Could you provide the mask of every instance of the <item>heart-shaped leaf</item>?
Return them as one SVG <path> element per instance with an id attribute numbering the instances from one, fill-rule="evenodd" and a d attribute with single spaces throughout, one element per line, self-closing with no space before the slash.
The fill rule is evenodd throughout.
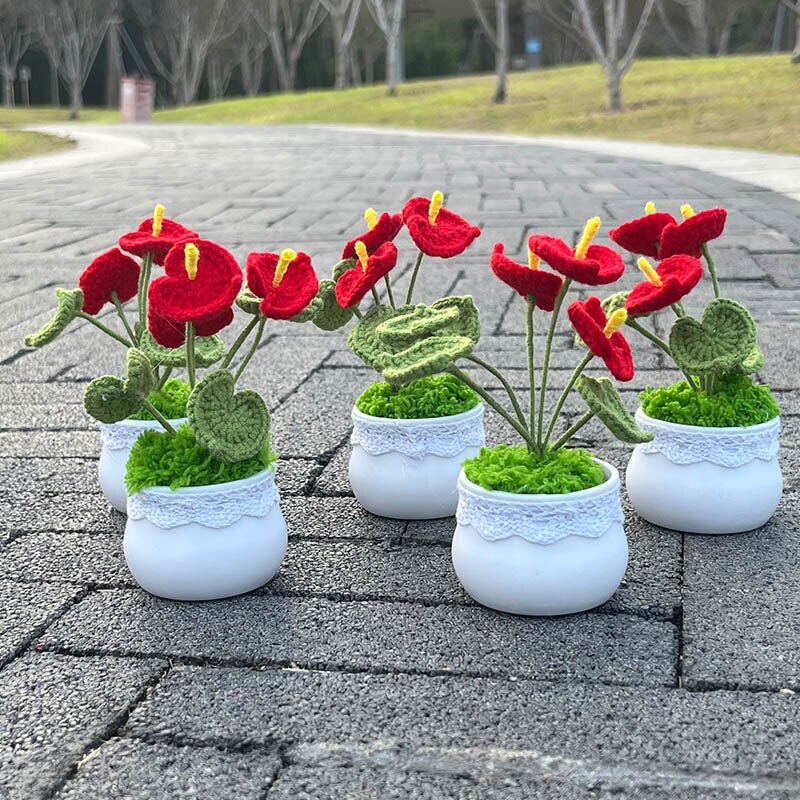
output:
<path id="1" fill-rule="evenodd" d="M 309 321 L 313 321 L 316 315 L 323 308 L 323 301 L 318 297 L 314 297 L 304 309 L 293 317 L 291 317 L 289 321 L 297 323 L 304 323 Z"/>
<path id="2" fill-rule="evenodd" d="M 60 335 L 63 331 L 77 316 L 82 311 L 84 299 L 83 291 L 79 289 L 69 290 L 57 287 L 56 294 L 58 301 L 58 306 L 52 318 L 41 328 L 36 332 L 25 337 L 25 344 L 29 347 L 41 347 L 50 343 Z"/>
<path id="3" fill-rule="evenodd" d="M 216 370 L 196 385 L 189 398 L 187 405 L 187 417 L 198 442 L 219 459 L 228 463 L 243 461 L 255 457 L 268 442 L 270 431 L 270 414 L 262 398 L 255 391 L 245 390 L 234 394 L 235 384 L 233 375 L 227 370 Z"/>
<path id="4" fill-rule="evenodd" d="M 388 306 L 380 305 L 373 307 L 360 319 L 350 332 L 348 340 L 350 349 L 365 363 L 380 372 L 386 362 L 386 358 L 394 352 L 379 338 L 377 330 L 379 326 L 397 314 L 395 310 Z"/>
<path id="5" fill-rule="evenodd" d="M 423 339 L 443 333 L 447 334 L 458 323 L 459 313 L 457 308 L 450 308 L 438 310 L 423 304 L 413 306 L 406 306 L 399 308 L 394 316 L 378 326 L 376 333 L 381 342 L 394 349 L 403 349 Z"/>
<path id="6" fill-rule="evenodd" d="M 605 298 L 601 301 L 601 305 L 607 317 L 610 317 L 616 311 L 624 306 L 629 294 L 629 291 L 620 291 Z M 586 346 L 580 335 L 576 333 L 574 339 L 577 346 L 585 348 Z"/>
<path id="7" fill-rule="evenodd" d="M 765 361 L 763 353 L 757 344 L 751 352 L 739 366 L 738 369 L 745 374 L 748 375 L 754 374 L 764 367 Z"/>
<path id="8" fill-rule="evenodd" d="M 160 366 L 181 367 L 186 367 L 186 351 L 185 344 L 175 348 L 168 348 L 158 344 L 149 332 L 145 332 L 142 337 L 141 348 L 153 364 Z M 225 353 L 225 344 L 219 335 L 215 334 L 208 337 L 196 337 L 194 341 L 195 345 L 195 362 L 197 367 L 208 367 L 222 359 Z"/>
<path id="9" fill-rule="evenodd" d="M 238 294 L 235 301 L 236 305 L 245 312 L 254 315 L 260 315 L 260 306 L 262 299 L 253 293 L 249 288 L 245 287 Z"/>
<path id="10" fill-rule="evenodd" d="M 130 347 L 127 358 L 127 378 L 123 380 L 115 376 L 103 376 L 92 381 L 87 388 L 84 395 L 84 407 L 91 416 L 104 423 L 113 423 L 122 421 L 139 411 L 156 384 L 149 358 L 140 350 Z"/>
<path id="11" fill-rule="evenodd" d="M 478 310 L 471 295 L 465 296 L 452 296 L 438 300 L 431 304 L 431 308 L 437 311 L 444 311 L 452 309 L 458 309 L 458 321 L 448 330 L 448 334 L 467 336 L 476 344 L 480 337 L 480 318 Z"/>
<path id="12" fill-rule="evenodd" d="M 652 433 L 643 431 L 636 422 L 634 417 L 626 407 L 614 383 L 609 379 L 604 377 L 597 379 L 583 375 L 577 379 L 575 386 L 577 390 L 586 403 L 590 411 L 598 417 L 618 440 L 628 443 L 639 443 L 650 441 L 653 437 Z"/>
<path id="13" fill-rule="evenodd" d="M 334 266 L 332 272 L 332 279 L 335 284 L 344 273 L 350 269 L 355 268 L 358 259 L 352 259 L 343 259 Z"/>
<path id="14" fill-rule="evenodd" d="M 337 330 L 346 325 L 355 314 L 351 308 L 342 308 L 336 300 L 335 291 L 336 281 L 329 279 L 320 280 L 317 297 L 323 304 L 314 316 L 312 323 L 322 330 L 329 331 Z"/>
<path id="15" fill-rule="evenodd" d="M 690 317 L 682 317 L 674 322 L 670 335 L 670 349 L 677 364 L 688 374 L 701 375 L 729 371 L 739 367 L 748 359 L 757 344 L 756 325 L 749 311 L 738 302 L 725 298 L 718 298 L 710 302 L 704 313 L 702 322 Z"/>
<path id="16" fill-rule="evenodd" d="M 386 357 L 382 373 L 385 380 L 394 385 L 403 385 L 418 379 L 447 371 L 453 366 L 456 359 L 467 355 L 473 350 L 473 342 L 468 336 L 437 336 L 422 340 L 396 354 L 391 354 Z"/>

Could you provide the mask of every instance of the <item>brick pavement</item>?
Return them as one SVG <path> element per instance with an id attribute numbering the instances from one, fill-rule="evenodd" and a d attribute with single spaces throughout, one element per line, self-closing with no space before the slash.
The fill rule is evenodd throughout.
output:
<path id="1" fill-rule="evenodd" d="M 124 131 L 147 145 L 140 153 L 2 182 L 0 256 L 0 604 L 0 798 L 236 798 L 240 800 L 395 798 L 487 800 L 622 798 L 787 798 L 800 796 L 800 540 L 797 535 L 800 330 L 800 205 L 782 195 L 684 168 L 516 143 L 438 139 L 293 128 L 161 126 Z M 49 316 L 55 285 L 71 285 L 87 262 L 162 201 L 171 215 L 244 256 L 249 251 L 302 246 L 324 274 L 369 205 L 395 210 L 409 195 L 444 189 L 448 204 L 485 229 L 475 247 L 451 264 L 427 263 L 420 280 L 420 299 L 452 291 L 477 295 L 485 333 L 481 348 L 505 367 L 523 367 L 523 307 L 487 270 L 487 255 L 496 240 L 517 254 L 533 229 L 572 239 L 587 217 L 599 212 L 607 227 L 641 210 L 646 199 L 663 206 L 724 204 L 731 213 L 724 245 L 714 248 L 730 295 L 748 303 L 760 322 L 769 380 L 784 408 L 783 464 L 788 488 L 776 518 L 760 532 L 711 540 L 665 532 L 629 516 L 630 564 L 623 587 L 605 607 L 577 617 L 539 620 L 509 617 L 478 607 L 461 590 L 451 570 L 448 544 L 453 521 L 403 523 L 369 516 L 353 500 L 346 478 L 350 406 L 372 375 L 347 352 L 345 333 L 325 335 L 310 326 L 274 324 L 249 378 L 271 405 L 281 493 L 292 540 L 281 573 L 270 585 L 246 597 L 196 606 L 156 600 L 134 587 L 121 555 L 122 516 L 108 510 L 95 481 L 98 436 L 79 404 L 87 379 L 123 365 L 98 337 L 71 332 L 42 352 L 26 350 L 21 339 Z M 632 408 L 642 386 L 675 379 L 656 354 L 634 342 L 639 375 L 623 394 Z M 628 452 L 593 424 L 581 440 L 623 468 Z M 577 359 L 567 335 L 557 341 L 556 367 L 564 374 Z M 490 416 L 487 431 L 494 442 L 508 433 Z"/>

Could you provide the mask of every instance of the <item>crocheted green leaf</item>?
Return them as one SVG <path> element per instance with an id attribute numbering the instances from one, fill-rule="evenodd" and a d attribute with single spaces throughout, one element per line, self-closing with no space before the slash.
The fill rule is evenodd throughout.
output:
<path id="1" fill-rule="evenodd" d="M 629 291 L 620 291 L 605 298 L 601 301 L 601 305 L 608 318 L 612 313 L 623 307 L 629 295 Z M 574 339 L 576 345 L 585 348 L 586 346 L 580 335 L 576 333 Z"/>
<path id="2" fill-rule="evenodd" d="M 29 347 L 41 347 L 52 342 L 76 317 L 83 307 L 84 297 L 82 290 L 78 289 L 69 290 L 57 287 L 56 294 L 58 301 L 58 306 L 52 318 L 41 328 L 36 332 L 25 337 L 25 344 Z"/>
<path id="3" fill-rule="evenodd" d="M 348 343 L 351 350 L 366 364 L 381 372 L 387 358 L 394 352 L 379 337 L 377 330 L 380 325 L 395 316 L 398 312 L 388 306 L 378 305 L 372 308 L 358 321 L 349 334 Z"/>
<path id="4" fill-rule="evenodd" d="M 404 306 L 398 309 L 395 315 L 377 327 L 376 332 L 379 339 L 383 344 L 393 349 L 403 349 L 425 338 L 441 334 L 448 334 L 458 323 L 458 309 L 452 308 L 437 310 L 423 304 L 413 306 Z"/>
<path id="5" fill-rule="evenodd" d="M 687 373 L 700 375 L 729 371 L 741 366 L 752 353 L 757 344 L 756 325 L 749 311 L 738 302 L 725 298 L 718 298 L 710 302 L 704 313 L 702 322 L 690 317 L 682 317 L 674 322 L 670 335 L 670 349 L 677 364 Z"/>
<path id="6" fill-rule="evenodd" d="M 335 285 L 343 273 L 350 269 L 354 268 L 357 262 L 357 259 L 343 259 L 334 266 L 332 272 L 332 279 Z"/>
<path id="7" fill-rule="evenodd" d="M 115 376 L 103 376 L 92 381 L 87 388 L 84 395 L 84 407 L 91 416 L 104 423 L 114 423 L 124 420 L 139 411 L 147 397 L 155 386 L 155 379 L 148 357 L 140 350 L 130 347 L 127 358 L 127 378 L 123 380 Z"/>
<path id="8" fill-rule="evenodd" d="M 335 291 L 336 281 L 331 279 L 324 279 L 320 282 L 317 297 L 323 305 L 316 313 L 312 321 L 320 330 L 331 331 L 338 330 L 350 321 L 354 314 L 352 308 L 342 308 L 336 300 Z"/>
<path id="9" fill-rule="evenodd" d="M 186 366 L 186 352 L 185 345 L 175 348 L 167 348 L 157 343 L 148 330 L 143 334 L 140 346 L 152 363 L 159 366 L 182 367 Z M 220 336 L 215 334 L 208 337 L 195 337 L 195 356 L 196 366 L 203 368 L 210 366 L 222 359 L 225 353 L 225 345 Z"/>
<path id="10" fill-rule="evenodd" d="M 590 411 L 596 415 L 616 438 L 623 442 L 635 444 L 650 441 L 653 437 L 652 433 L 643 431 L 637 424 L 633 416 L 625 405 L 614 383 L 609 379 L 604 377 L 597 379 L 582 375 L 577 380 L 575 386 L 577 390 L 586 403 Z"/>
<path id="11" fill-rule="evenodd" d="M 765 361 L 763 353 L 757 344 L 751 352 L 739 366 L 737 369 L 746 375 L 754 374 L 764 367 Z"/>
<path id="12" fill-rule="evenodd" d="M 471 295 L 466 296 L 451 296 L 436 301 L 429 306 L 436 311 L 446 311 L 452 309 L 458 309 L 458 321 L 447 333 L 466 336 L 476 344 L 480 337 L 480 318 L 478 310 Z"/>
<path id="13" fill-rule="evenodd" d="M 260 298 L 252 292 L 249 288 L 246 287 L 240 291 L 235 300 L 237 306 L 247 313 L 255 315 L 260 315 L 260 303 L 262 302 L 262 298 Z"/>
<path id="14" fill-rule="evenodd" d="M 233 375 L 227 370 L 216 370 L 196 385 L 187 404 L 187 417 L 197 440 L 216 457 L 227 463 L 234 463 L 255 457 L 269 440 L 270 426 L 270 414 L 261 396 L 254 391 L 246 390 L 234 394 L 235 383 Z"/>
<path id="15" fill-rule="evenodd" d="M 418 379 L 446 371 L 452 367 L 456 359 L 469 354 L 473 348 L 473 342 L 469 337 L 456 335 L 438 336 L 422 340 L 396 354 L 391 354 L 386 357 L 382 373 L 386 381 L 394 385 L 403 385 Z"/>
<path id="16" fill-rule="evenodd" d="M 314 297 L 304 309 L 295 316 L 291 317 L 289 321 L 299 323 L 304 323 L 309 321 L 313 321 L 315 316 L 323 308 L 323 301 L 318 297 Z"/>

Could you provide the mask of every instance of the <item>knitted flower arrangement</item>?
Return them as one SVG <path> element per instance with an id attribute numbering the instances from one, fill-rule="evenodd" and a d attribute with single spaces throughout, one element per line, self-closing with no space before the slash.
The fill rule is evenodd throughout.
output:
<path id="1" fill-rule="evenodd" d="M 84 319 L 127 350 L 125 378 L 107 375 L 90 382 L 83 401 L 88 414 L 108 425 L 130 418 L 148 417 L 159 421 L 163 430 L 147 430 L 135 443 L 128 464 L 128 491 L 166 483 L 173 488 L 245 478 L 267 467 L 274 458 L 269 448 L 270 415 L 262 396 L 251 390 L 236 391 L 236 385 L 260 344 L 267 319 L 307 322 L 323 304 L 317 297 L 319 285 L 308 255 L 287 249 L 279 253 L 251 253 L 247 259 L 247 289 L 240 265 L 227 249 L 164 217 L 163 206 L 157 206 L 153 217 L 119 240 L 123 247 L 141 258 L 141 263 L 115 248 L 94 259 L 79 278 L 79 289 L 56 289 L 59 305 L 52 319 L 25 341 L 35 348 L 52 342 L 75 319 Z M 228 350 L 219 334 L 234 321 L 234 304 L 252 317 Z M 186 406 L 177 410 L 189 421 L 179 430 L 158 409 L 175 407 L 177 398 Z M 107 304 L 112 304 L 121 327 L 114 328 L 96 317 Z M 174 369 L 186 370 L 186 387 L 169 376 Z M 164 265 L 164 274 L 151 280 L 152 264 Z M 136 299 L 135 319 L 131 321 L 125 303 Z M 197 370 L 217 365 L 201 379 Z M 246 350 L 234 369 L 233 362 L 246 345 Z"/>
<path id="2" fill-rule="evenodd" d="M 715 262 L 707 244 L 723 235 L 727 214 L 726 209 L 718 208 L 697 212 L 689 204 L 681 207 L 683 221 L 679 222 L 668 213 L 658 212 L 650 201 L 642 217 L 629 221 L 610 231 L 611 239 L 634 254 L 642 254 L 637 263 L 645 278 L 628 293 L 619 293 L 603 300 L 605 309 L 624 308 L 628 315 L 626 324 L 665 353 L 683 373 L 685 379 L 671 386 L 647 390 L 642 396 L 643 410 L 649 415 L 666 421 L 692 425 L 717 427 L 746 426 L 765 422 L 779 415 L 779 409 L 768 388 L 754 383 L 751 376 L 763 367 L 764 359 L 758 343 L 756 324 L 750 312 L 737 301 L 723 297 Z M 700 319 L 688 316 L 682 303 L 702 279 L 704 272 L 702 258 L 705 262 L 712 284 L 714 298 L 705 308 Z M 675 315 L 666 340 L 643 322 L 646 317 L 668 309 Z M 658 260 L 654 268 L 647 257 Z"/>

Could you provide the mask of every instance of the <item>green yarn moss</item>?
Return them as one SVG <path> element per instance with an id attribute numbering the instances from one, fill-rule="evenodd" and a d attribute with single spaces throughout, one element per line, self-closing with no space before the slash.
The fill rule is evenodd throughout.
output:
<path id="1" fill-rule="evenodd" d="M 422 378 L 401 387 L 396 387 L 384 382 L 375 383 L 368 387 L 356 401 L 356 407 L 363 413 L 371 416 L 398 419 L 412 419 L 435 418 L 463 413 L 475 407 L 480 401 L 479 396 L 455 376 L 447 374 Z"/>
<path id="2" fill-rule="evenodd" d="M 189 385 L 176 378 L 169 378 L 161 389 L 150 393 L 147 400 L 167 419 L 180 419 L 186 417 L 187 402 L 191 391 Z M 142 409 L 129 418 L 136 420 L 153 420 L 154 418 L 147 409 Z"/>
<path id="3" fill-rule="evenodd" d="M 589 452 L 579 449 L 563 449 L 540 456 L 529 452 L 525 446 L 498 445 L 492 448 L 482 448 L 478 456 L 464 462 L 463 467 L 467 478 L 472 482 L 488 490 L 508 492 L 518 494 L 565 494 L 590 488 L 602 484 L 606 479 L 601 467 L 595 462 Z"/>
<path id="4" fill-rule="evenodd" d="M 713 394 L 709 395 L 702 391 L 695 391 L 684 380 L 667 387 L 648 388 L 640 395 L 642 408 L 647 415 L 653 418 L 673 423 L 703 427 L 746 427 L 766 422 L 780 415 L 780 408 L 766 385 L 755 384 L 748 376 L 736 373 L 730 373 L 717 378 Z"/>
<path id="5" fill-rule="evenodd" d="M 172 489 L 183 487 L 213 485 L 247 478 L 261 471 L 273 463 L 277 458 L 266 444 L 258 456 L 242 462 L 227 463 L 215 458 L 197 442 L 190 426 L 184 423 L 174 434 L 154 429 L 145 431 L 134 444 L 127 465 L 125 481 L 129 494 L 154 486 L 167 486 Z"/>

